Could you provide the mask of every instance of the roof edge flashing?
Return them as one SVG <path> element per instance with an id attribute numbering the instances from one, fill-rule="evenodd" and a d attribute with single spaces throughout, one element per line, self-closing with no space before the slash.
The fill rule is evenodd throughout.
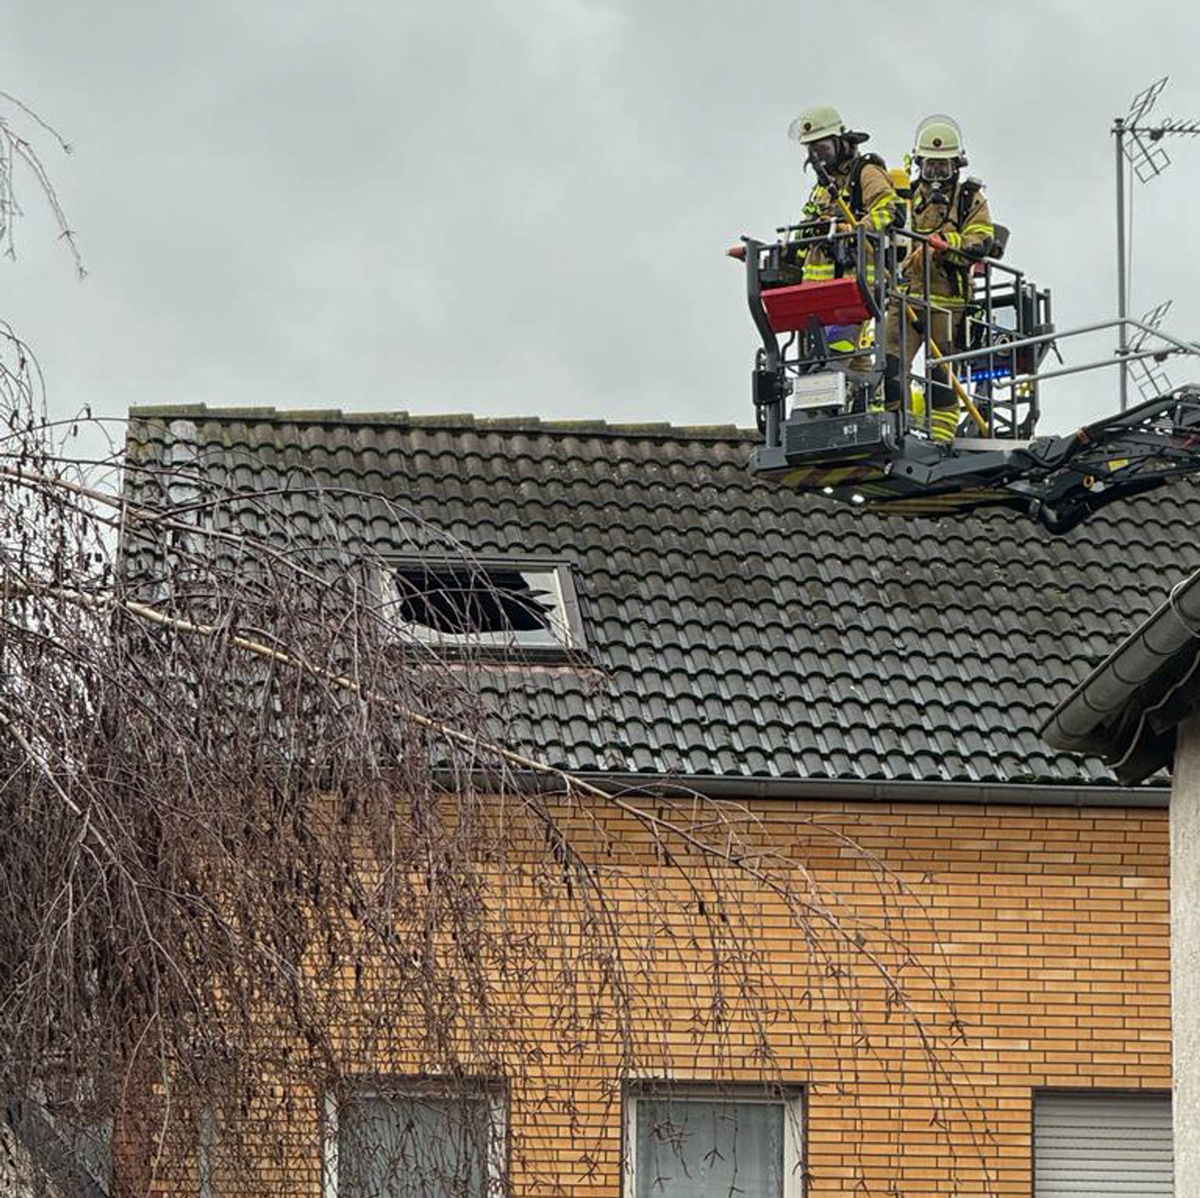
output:
<path id="1" fill-rule="evenodd" d="M 1139 704 L 1139 695 L 1154 679 L 1162 668 L 1200 640 L 1200 570 L 1176 585 L 1165 603 L 1148 617 L 1052 711 L 1039 732 L 1049 746 L 1064 751 L 1093 753 L 1118 750 L 1116 726 L 1129 727 L 1129 721 L 1116 718 L 1132 705 L 1151 706 L 1155 699 L 1149 695 Z"/>

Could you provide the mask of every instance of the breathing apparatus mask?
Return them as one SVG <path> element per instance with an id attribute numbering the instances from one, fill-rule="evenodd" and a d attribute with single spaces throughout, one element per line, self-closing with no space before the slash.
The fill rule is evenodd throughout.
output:
<path id="1" fill-rule="evenodd" d="M 827 174 L 833 171 L 842 158 L 844 153 L 841 136 L 830 136 L 811 142 L 808 146 L 808 161 L 819 174 Z"/>
<path id="2" fill-rule="evenodd" d="M 920 158 L 918 162 L 922 181 L 936 184 L 949 182 L 957 175 L 958 165 L 957 159 L 940 157 L 938 158 Z"/>

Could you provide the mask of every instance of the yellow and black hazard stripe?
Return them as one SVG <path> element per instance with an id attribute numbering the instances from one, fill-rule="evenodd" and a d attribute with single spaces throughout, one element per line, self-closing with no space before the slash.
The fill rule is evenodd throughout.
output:
<path id="1" fill-rule="evenodd" d="M 782 476 L 778 481 L 797 490 L 820 490 L 828 487 L 835 488 L 854 485 L 870 479 L 877 479 L 885 477 L 884 469 L 877 464 L 856 462 L 842 465 L 820 465 L 798 469 Z"/>
<path id="2" fill-rule="evenodd" d="M 873 497 L 864 491 L 870 501 L 869 506 L 872 510 L 894 515 L 943 515 L 960 511 L 966 511 L 985 505 L 1010 502 L 1014 498 L 1010 492 L 993 488 L 981 488 L 969 491 L 890 499 Z"/>

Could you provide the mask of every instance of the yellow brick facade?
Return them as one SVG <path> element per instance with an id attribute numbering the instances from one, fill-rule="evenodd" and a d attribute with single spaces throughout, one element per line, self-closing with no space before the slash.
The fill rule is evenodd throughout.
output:
<path id="1" fill-rule="evenodd" d="M 807 1133 L 811 1197 L 851 1195 L 861 1178 L 870 1193 L 994 1193 L 1010 1198 L 1031 1196 L 1031 1094 L 1037 1087 L 1162 1089 L 1170 1087 L 1170 1053 L 1167 824 L 1165 811 L 1020 807 L 899 806 L 859 806 L 847 813 L 846 831 L 907 877 L 929 916 L 927 928 L 913 930 L 913 949 L 940 963 L 966 1031 L 959 1058 L 978 1103 L 978 1126 L 986 1138 L 981 1155 L 993 1175 L 988 1185 L 969 1168 L 971 1152 L 963 1152 L 961 1180 L 948 1185 L 946 1158 L 926 1148 L 934 1139 L 918 1075 L 901 1087 L 902 1104 L 873 1104 L 869 1088 L 859 1099 L 870 1110 L 868 1144 L 855 1132 L 855 1104 L 817 1084 L 809 1105 Z M 814 844 L 812 862 L 857 903 L 873 901 L 862 868 L 847 867 L 846 859 L 820 858 Z"/>
<path id="2" fill-rule="evenodd" d="M 809 1198 L 959 1195 L 1031 1198 L 1031 1098 L 1037 1087 L 1163 1089 L 1170 1086 L 1167 823 L 1165 810 L 759 800 L 747 805 L 759 823 L 744 837 L 763 855 L 709 880 L 696 860 L 665 862 L 647 827 L 618 809 L 586 827 L 619 916 L 637 1002 L 626 1048 L 610 1010 L 563 1014 L 564 992 L 545 963 L 509 989 L 524 1049 L 465 1047 L 466 1064 L 480 1075 L 503 1076 L 508 1092 L 512 1194 L 616 1198 L 622 1191 L 623 1097 L 640 1078 L 718 1085 L 776 1082 L 804 1092 L 804 1166 Z M 275 1194 L 320 1194 L 320 1095 L 280 1096 L 290 1125 L 262 1176 Z M 764 863 L 785 858 L 796 895 L 821 896 L 829 915 L 815 918 L 817 946 L 802 937 L 795 907 L 756 878 Z M 387 1059 L 360 1060 L 364 1075 L 431 1072 L 432 1061 L 397 1043 Z M 712 1015 L 719 989 L 710 970 L 712 941 L 742 956 L 729 975 L 758 980 L 726 984 L 723 1017 Z M 553 916 L 554 897 L 515 910 L 519 886 L 507 891 L 511 919 L 536 924 Z M 568 968 L 582 941 L 570 931 L 558 948 L 558 967 Z M 737 896 L 728 925 L 715 913 L 721 891 Z M 594 978 L 597 964 L 584 960 L 575 978 Z M 688 917 L 708 929 L 688 939 Z M 217 1193 L 239 1192 L 228 1176 Z"/>

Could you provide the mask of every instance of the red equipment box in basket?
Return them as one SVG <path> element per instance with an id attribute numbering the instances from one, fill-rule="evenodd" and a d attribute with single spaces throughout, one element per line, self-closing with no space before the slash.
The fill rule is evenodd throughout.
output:
<path id="1" fill-rule="evenodd" d="M 816 281 L 762 291 L 761 297 L 771 328 L 778 333 L 806 329 L 813 318 L 822 326 L 855 324 L 870 319 L 872 314 L 854 278 L 847 277 L 825 281 Z"/>

